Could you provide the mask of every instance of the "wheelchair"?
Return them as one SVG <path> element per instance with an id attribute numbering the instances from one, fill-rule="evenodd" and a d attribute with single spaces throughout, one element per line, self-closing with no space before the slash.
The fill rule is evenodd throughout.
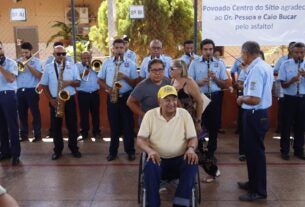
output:
<path id="1" fill-rule="evenodd" d="M 139 166 L 138 179 L 138 204 L 142 207 L 146 207 L 147 198 L 146 195 L 147 193 L 144 184 L 144 174 L 143 172 L 147 157 L 147 153 L 143 152 L 141 154 Z M 191 207 L 198 207 L 201 202 L 201 191 L 200 180 L 199 169 L 198 169 L 194 187 L 193 187 L 192 191 L 191 200 Z M 166 183 L 166 181 L 161 180 L 160 182 L 162 183 Z"/>

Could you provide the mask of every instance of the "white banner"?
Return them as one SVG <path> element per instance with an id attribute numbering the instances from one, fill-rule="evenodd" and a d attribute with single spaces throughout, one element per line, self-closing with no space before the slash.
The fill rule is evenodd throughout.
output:
<path id="1" fill-rule="evenodd" d="M 202 0 L 202 39 L 209 38 L 214 40 L 216 45 L 225 46 L 241 45 L 246 41 L 251 40 L 263 45 L 286 45 L 292 41 L 305 41 L 305 0 L 231 0 L 222 1 L 216 0 Z"/>

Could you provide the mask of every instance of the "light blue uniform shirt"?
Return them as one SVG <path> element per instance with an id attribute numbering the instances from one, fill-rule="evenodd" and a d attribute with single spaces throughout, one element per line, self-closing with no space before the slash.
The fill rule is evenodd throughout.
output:
<path id="1" fill-rule="evenodd" d="M 244 87 L 243 94 L 244 96 L 248 96 L 259 97 L 260 99 L 260 103 L 256 105 L 248 105 L 244 103 L 242 104 L 242 108 L 245 109 L 253 109 L 257 110 L 261 109 L 265 109 L 269 108 L 272 104 L 272 92 L 271 94 L 273 79 L 273 71 L 269 64 L 265 62 L 259 57 L 258 57 L 249 65 L 246 71 L 246 79 L 244 83 Z"/>
<path id="2" fill-rule="evenodd" d="M 15 80 L 11 83 L 7 82 L 7 81 L 4 77 L 2 73 L 0 71 L 0 91 L 13 90 L 17 90 L 17 81 Z M 18 75 L 18 70 L 16 62 L 14 60 L 7 58 L 6 58 L 2 66 L 6 71 L 8 71 L 16 76 Z"/>
<path id="3" fill-rule="evenodd" d="M 103 64 L 101 69 L 98 74 L 98 78 L 105 80 L 107 86 L 109 87 L 113 87 L 113 81 L 114 79 L 116 66 L 114 61 L 114 57 L 109 57 Z M 125 59 L 120 66 L 119 71 L 125 75 L 132 79 L 134 79 L 138 78 L 138 75 L 136 66 L 134 62 L 128 59 Z M 120 80 L 121 84 L 122 82 L 122 87 L 120 88 L 119 93 L 122 94 L 132 90 L 134 88 L 128 84 L 125 80 Z"/>
<path id="4" fill-rule="evenodd" d="M 148 78 L 149 74 L 148 69 L 148 65 L 151 60 L 152 60 L 151 56 L 148 56 L 143 59 L 140 69 L 140 77 L 144 78 Z M 169 77 L 170 77 L 170 68 L 172 64 L 172 58 L 168 56 L 164 55 L 161 55 L 159 59 L 165 64 L 164 76 Z"/>
<path id="5" fill-rule="evenodd" d="M 81 79 L 80 87 L 77 87 L 77 91 L 89 92 L 93 92 L 97 90 L 99 90 L 100 86 L 99 88 L 97 73 L 91 69 L 91 67 L 90 66 L 90 71 L 86 77 L 85 75 L 83 79 Z M 83 65 L 83 64 L 79 62 L 75 64 L 76 67 L 80 76 L 82 75 L 84 70 L 88 68 L 84 66 Z M 84 81 L 87 80 L 89 81 Z"/>
<path id="6" fill-rule="evenodd" d="M 238 77 L 238 81 L 243 81 L 243 83 L 246 79 L 247 74 L 245 70 L 246 69 L 241 69 Z"/>
<path id="7" fill-rule="evenodd" d="M 39 79 L 33 75 L 30 71 L 27 66 L 25 66 L 25 70 L 23 72 L 19 72 L 17 78 L 17 85 L 18 89 L 21 88 L 35 88 L 37 85 L 39 81 Z M 35 57 L 33 57 L 28 64 L 34 68 L 41 73 L 43 73 L 43 70 L 39 59 Z M 17 61 L 23 62 L 24 60 L 23 58 L 19 58 Z"/>
<path id="8" fill-rule="evenodd" d="M 242 58 L 241 57 L 236 60 L 235 61 L 230 71 L 231 74 L 233 74 L 237 73 L 239 76 L 242 70 L 239 66 L 240 66 L 242 62 Z"/>
<path id="9" fill-rule="evenodd" d="M 205 62 L 201 56 L 200 58 L 193 60 L 190 66 L 189 65 L 188 74 L 196 81 L 198 81 L 208 77 L 208 65 L 206 60 Z M 227 80 L 228 78 L 226 71 L 226 68 L 223 62 L 215 59 L 216 58 L 212 58 L 210 62 L 210 70 L 215 73 L 217 78 L 221 80 Z M 221 89 L 215 82 L 211 80 L 211 83 L 210 88 L 212 93 L 215 92 L 220 91 Z M 205 85 L 201 87 L 200 88 L 201 92 L 204 93 L 208 93 L 208 84 Z"/>
<path id="10" fill-rule="evenodd" d="M 58 78 L 57 78 L 54 66 L 54 60 L 53 62 L 45 66 L 45 69 L 43 74 L 41 80 L 40 84 L 48 86 L 52 97 L 55 98 L 57 97 L 58 87 Z M 64 69 L 63 76 L 63 80 L 74 80 L 72 81 L 80 80 L 80 76 L 78 71 L 75 65 L 70 62 L 66 62 L 66 65 Z M 63 89 L 66 90 L 71 94 L 69 95 L 75 95 L 76 92 L 74 87 L 70 86 L 68 86 Z M 58 73 L 59 76 L 60 66 L 60 65 L 56 62 Z"/>
<path id="11" fill-rule="evenodd" d="M 178 59 L 183 60 L 188 66 L 190 64 L 191 58 L 189 55 L 183 54 L 185 55 L 183 55 Z M 194 59 L 200 58 L 201 57 L 195 54 L 192 55 L 194 55 Z"/>
<path id="12" fill-rule="evenodd" d="M 49 56 L 45 62 L 44 65 L 45 66 L 51 63 L 55 60 L 55 58 L 52 54 L 52 56 Z M 66 55 L 66 61 L 68 61 L 72 63 L 74 63 L 73 59 L 72 58 L 70 55 Z"/>
<path id="13" fill-rule="evenodd" d="M 275 80 L 274 84 L 275 94 L 273 94 L 277 97 L 283 97 L 284 92 L 279 79 L 277 79 L 278 80 Z M 287 61 L 289 59 L 288 55 L 286 55 L 279 58 L 279 59 L 276 63 L 274 67 L 274 73 L 279 73 L 279 70 L 283 62 Z"/>
<path id="14" fill-rule="evenodd" d="M 284 62 L 283 62 L 280 68 L 279 73 L 278 80 L 283 81 L 287 81 L 294 77 L 298 75 L 298 63 L 296 63 L 294 59 L 290 59 Z M 292 84 L 287 88 L 283 88 L 283 92 L 284 94 L 293 96 L 297 95 L 297 82 L 296 82 Z M 299 93 L 305 95 L 305 81 L 304 77 L 301 76 L 299 87 Z M 303 61 L 300 65 L 300 69 L 304 70 L 305 66 L 305 62 Z"/>
<path id="15" fill-rule="evenodd" d="M 137 64 L 136 59 L 136 53 L 133 51 L 129 49 L 127 49 L 127 50 L 124 54 L 124 59 L 128 59 L 132 60 L 135 64 Z"/>

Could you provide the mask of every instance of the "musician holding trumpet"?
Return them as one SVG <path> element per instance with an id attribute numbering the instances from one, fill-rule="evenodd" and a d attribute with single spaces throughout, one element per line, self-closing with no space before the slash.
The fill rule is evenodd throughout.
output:
<path id="1" fill-rule="evenodd" d="M 82 156 L 78 149 L 77 142 L 78 133 L 77 126 L 77 117 L 75 97 L 76 92 L 75 87 L 80 86 L 80 76 L 77 69 L 75 65 L 69 61 L 66 61 L 66 51 L 63 46 L 59 45 L 54 48 L 54 52 L 55 60 L 49 64 L 45 66 L 45 70 L 42 77 L 40 85 L 42 85 L 44 93 L 49 101 L 51 109 L 51 116 L 53 124 L 52 132 L 54 133 L 53 141 L 54 139 L 54 152 L 52 156 L 52 160 L 58 160 L 62 155 L 62 151 L 64 147 L 62 131 L 62 124 L 63 116 L 65 116 L 66 126 L 68 130 L 68 146 L 71 151 L 72 156 L 78 158 Z"/>
<path id="2" fill-rule="evenodd" d="M 216 60 L 213 56 L 215 45 L 213 41 L 209 39 L 204 39 L 206 40 L 201 41 L 200 45 L 202 57 L 193 60 L 188 70 L 189 75 L 194 79 L 200 88 L 201 92 L 207 95 L 211 100 L 210 104 L 207 107 L 202 116 L 202 120 L 201 124 L 207 128 L 209 135 L 208 150 L 208 154 L 209 158 L 214 159 L 214 154 L 216 150 L 217 146 L 217 136 L 219 125 L 219 121 L 221 118 L 221 90 L 227 88 L 227 81 L 228 77 L 226 71 L 223 61 Z"/>
<path id="3" fill-rule="evenodd" d="M 82 135 L 82 139 L 84 140 L 88 139 L 89 123 L 89 113 L 91 113 L 92 121 L 92 135 L 97 139 L 101 139 L 99 124 L 100 126 L 100 109 L 99 111 L 100 104 L 100 100 L 99 91 L 100 87 L 97 81 L 98 80 L 97 73 L 101 67 L 101 61 L 98 68 L 98 65 L 92 65 L 92 57 L 90 52 L 85 51 L 81 53 L 81 62 L 76 63 L 76 66 L 81 77 L 81 81 L 80 85 L 77 89 L 78 93 L 78 99 L 80 115 L 80 128 L 81 126 L 80 134 Z"/>
<path id="4" fill-rule="evenodd" d="M 0 161 L 12 158 L 12 165 L 18 165 L 20 161 L 19 160 L 21 150 L 18 133 L 19 129 L 18 122 L 17 110 L 16 95 L 17 84 L 16 77 L 18 75 L 18 71 L 17 66 L 14 60 L 5 57 L 2 43 L 0 40 L 0 144 Z"/>
<path id="5" fill-rule="evenodd" d="M 115 39 L 112 44 L 113 48 L 113 57 L 108 58 L 103 64 L 101 69 L 98 75 L 100 87 L 105 90 L 108 94 L 107 99 L 107 110 L 111 133 L 111 139 L 109 151 L 109 155 L 107 156 L 107 160 L 110 161 L 116 159 L 118 152 L 119 142 L 119 138 L 122 134 L 124 138 L 124 149 L 128 156 L 128 160 L 133 161 L 135 158 L 134 137 L 134 123 L 133 114 L 127 105 L 126 102 L 132 90 L 136 83 L 138 76 L 135 63 L 129 59 L 123 59 L 125 49 L 124 44 L 124 40 L 120 39 Z"/>
<path id="6" fill-rule="evenodd" d="M 19 116 L 20 124 L 20 141 L 27 141 L 28 139 L 29 128 L 28 123 L 28 110 L 30 109 L 33 118 L 33 122 L 34 138 L 33 142 L 37 142 L 41 140 L 41 117 L 39 107 L 39 95 L 35 89 L 39 82 L 41 78 L 43 71 L 40 60 L 34 56 L 39 53 L 39 51 L 32 55 L 32 47 L 31 43 L 27 42 L 23 42 L 21 46 L 21 52 L 22 56 L 17 61 L 18 70 L 17 83 L 18 88 L 17 91 L 17 104 Z"/>

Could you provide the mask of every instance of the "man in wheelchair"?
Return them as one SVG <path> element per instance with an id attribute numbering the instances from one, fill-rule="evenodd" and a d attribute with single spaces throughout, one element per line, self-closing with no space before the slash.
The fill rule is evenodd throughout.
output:
<path id="1" fill-rule="evenodd" d="M 198 158 L 195 152 L 198 143 L 196 135 L 196 131 L 191 116 L 185 109 L 177 108 L 177 91 L 173 86 L 167 85 L 160 88 L 158 92 L 158 98 L 160 107 L 151 110 L 146 113 L 143 119 L 138 133 L 137 144 L 140 149 L 147 153 L 147 161 L 144 167 L 144 187 L 146 188 L 147 196 L 147 206 L 152 207 L 160 207 L 160 198 L 159 194 L 160 182 L 161 179 L 179 179 L 179 183 L 173 201 L 173 207 L 185 206 L 189 207 L 191 204 L 192 189 L 194 186 L 198 169 Z"/>

